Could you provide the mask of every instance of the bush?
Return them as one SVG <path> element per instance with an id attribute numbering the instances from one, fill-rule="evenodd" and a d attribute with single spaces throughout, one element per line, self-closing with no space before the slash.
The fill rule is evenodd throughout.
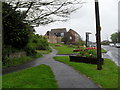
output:
<path id="1" fill-rule="evenodd" d="M 26 52 L 28 56 L 34 56 L 37 52 L 34 50 L 36 49 L 29 46 L 28 45 L 25 49 Z"/>
<path id="2" fill-rule="evenodd" d="M 46 38 L 42 36 L 37 34 L 38 35 L 33 34 L 28 44 L 28 46 L 31 46 L 29 47 L 34 48 L 38 50 L 49 50 L 49 44 Z"/>

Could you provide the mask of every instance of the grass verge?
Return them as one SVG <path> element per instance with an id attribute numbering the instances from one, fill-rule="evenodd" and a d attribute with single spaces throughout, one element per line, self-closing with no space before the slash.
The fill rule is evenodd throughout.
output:
<path id="1" fill-rule="evenodd" d="M 104 88 L 117 88 L 118 86 L 118 66 L 115 65 L 115 63 L 108 59 L 105 59 L 104 62 L 103 68 L 102 70 L 98 70 L 96 69 L 97 67 L 96 65 L 81 63 L 71 62 L 69 61 L 69 57 L 67 56 L 57 56 L 53 58 L 57 61 L 58 61 L 62 62 L 70 66 L 71 66 L 76 70 L 85 75 L 95 82 L 97 84 L 98 84 Z"/>
<path id="2" fill-rule="evenodd" d="M 2 87 L 5 88 L 57 88 L 58 86 L 56 80 L 55 81 L 53 73 L 49 66 L 44 65 L 41 65 L 31 68 L 16 72 L 4 75 L 3 75 L 2 79 L 3 77 L 2 81 L 3 79 Z"/>
<path id="3" fill-rule="evenodd" d="M 101 52 L 103 53 L 107 53 L 107 51 L 105 49 L 101 48 Z"/>
<path id="4" fill-rule="evenodd" d="M 1 67 L 5 68 L 18 65 L 23 64 L 29 61 L 33 61 L 31 60 L 42 57 L 42 54 L 47 54 L 51 51 L 43 51 L 45 52 L 37 50 L 37 53 L 33 56 L 23 56 L 23 57 L 8 59 L 10 58 L 6 59 L 6 64 Z"/>

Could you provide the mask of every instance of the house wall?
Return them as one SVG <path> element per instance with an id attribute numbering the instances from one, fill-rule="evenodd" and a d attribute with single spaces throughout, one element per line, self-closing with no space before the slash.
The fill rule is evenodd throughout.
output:
<path id="1" fill-rule="evenodd" d="M 66 34 L 65 37 L 65 43 L 68 44 L 74 44 L 80 40 L 80 35 L 73 30 L 70 29 Z"/>
<path id="2" fill-rule="evenodd" d="M 52 35 L 48 35 L 50 36 L 45 35 L 45 36 L 47 39 L 49 43 L 57 43 L 57 37 L 56 37 Z"/>

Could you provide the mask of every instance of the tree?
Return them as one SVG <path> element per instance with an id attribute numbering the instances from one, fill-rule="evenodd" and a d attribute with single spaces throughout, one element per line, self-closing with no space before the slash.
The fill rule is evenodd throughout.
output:
<path id="1" fill-rule="evenodd" d="M 100 43 L 103 45 L 109 45 L 110 41 L 108 40 L 104 40 Z"/>
<path id="2" fill-rule="evenodd" d="M 111 39 L 113 43 L 117 43 L 118 41 L 118 32 L 114 32 L 116 33 L 111 34 Z"/>
<path id="3" fill-rule="evenodd" d="M 64 21 L 68 20 L 71 13 L 75 11 L 79 8 L 81 7 L 82 3 L 83 3 L 82 0 L 33 0 L 35 1 L 31 0 L 33 1 L 29 0 L 30 1 L 26 0 L 28 1 L 23 0 L 25 1 L 19 1 L 18 3 L 18 0 L 15 1 L 11 0 L 7 0 L 7 2 L 8 4 L 13 6 L 14 7 L 14 11 L 15 10 L 21 11 L 22 8 L 23 12 L 22 10 L 23 16 L 20 18 L 22 19 L 26 22 L 33 25 L 44 25 L 48 24 L 52 22 L 59 21 Z M 4 19 L 9 16 L 9 15 L 13 13 L 12 11 L 11 13 L 7 14 L 4 17 L 3 15 L 3 19 Z M 79 4 L 79 7 L 77 5 L 75 4 Z"/>
<path id="4" fill-rule="evenodd" d="M 19 48 L 17 49 L 23 48 L 27 45 L 29 37 L 30 31 L 30 29 L 32 33 L 32 27 L 30 27 L 30 25 L 26 23 L 23 22 L 23 20 L 21 20 L 22 13 L 18 11 L 15 11 L 12 6 L 6 3 L 3 3 L 3 10 L 2 15 L 4 16 L 8 14 L 10 14 L 10 15 L 3 19 L 3 23 L 4 43 L 5 46 L 11 46 L 15 48 Z M 11 14 L 9 13 L 14 12 Z"/>

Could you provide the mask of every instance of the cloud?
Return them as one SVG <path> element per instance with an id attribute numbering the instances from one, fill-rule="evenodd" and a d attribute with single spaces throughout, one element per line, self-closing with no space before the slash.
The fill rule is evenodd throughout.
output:
<path id="1" fill-rule="evenodd" d="M 89 1 L 87 0 L 85 4 L 84 4 L 82 8 L 79 9 L 79 10 L 72 14 L 70 20 L 66 22 L 58 22 L 52 23 L 48 25 L 44 26 L 42 26 L 35 28 L 37 34 L 39 34 L 44 35 L 49 29 L 49 31 L 54 28 L 67 28 L 68 31 L 70 28 L 74 30 L 80 34 L 84 41 L 85 39 L 85 32 L 91 32 L 92 34 L 90 35 L 90 39 L 91 41 L 95 41 L 96 40 L 95 36 L 96 32 L 95 17 L 95 11 L 94 0 Z M 118 25 L 118 4 L 117 0 L 113 1 L 115 0 L 100 0 L 102 1 L 98 0 L 101 2 L 99 2 L 100 14 L 100 18 L 102 30 L 101 31 L 101 39 L 103 40 L 107 40 L 105 39 L 110 38 L 110 35 L 115 32 L 117 31 Z"/>

